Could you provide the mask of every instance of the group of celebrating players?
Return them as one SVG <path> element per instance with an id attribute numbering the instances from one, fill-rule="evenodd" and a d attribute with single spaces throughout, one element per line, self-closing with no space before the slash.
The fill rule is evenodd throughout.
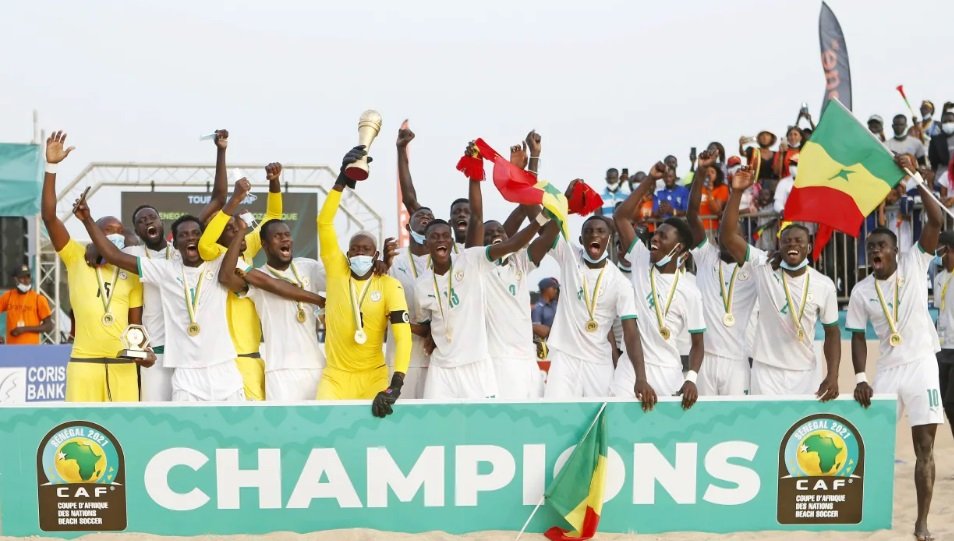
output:
<path id="1" fill-rule="evenodd" d="M 344 190 L 356 188 L 344 168 L 367 155 L 362 145 L 344 156 L 341 173 L 324 201 L 317 220 L 321 261 L 294 256 L 290 227 L 281 219 L 280 163 L 266 166 L 269 189 L 266 217 L 252 231 L 240 208 L 252 186 L 241 178 L 227 200 L 225 129 L 215 132 L 216 176 L 210 201 L 198 216 L 180 216 L 172 225 L 169 243 L 157 208 L 141 205 L 130 217 L 140 244 L 127 246 L 122 223 L 116 217 L 93 218 L 84 195 L 73 208 L 93 242 L 85 246 L 72 239 L 56 213 L 56 165 L 69 155 L 64 132 L 55 132 L 47 142 L 42 215 L 54 247 L 66 266 L 77 331 L 66 376 L 68 401 L 184 401 L 372 399 L 373 415 L 387 416 L 398 397 L 438 399 L 496 398 L 525 399 L 541 396 L 530 314 L 529 274 L 548 254 L 558 262 L 563 292 L 547 342 L 551 365 L 542 394 L 547 400 L 613 396 L 638 398 L 644 410 L 652 409 L 659 396 L 681 395 L 686 410 L 702 395 L 815 395 L 824 401 L 837 397 L 841 346 L 836 289 L 831 279 L 809 266 L 811 232 L 797 223 L 782 230 L 774 254 L 754 248 L 739 234 L 739 203 L 754 178 L 747 166 L 733 172 L 717 242 L 707 237 L 699 212 L 704 174 L 692 183 L 688 214 L 661 222 L 646 244 L 632 226 L 640 203 L 667 171 L 659 162 L 610 217 L 591 216 L 582 224 L 578 245 L 561 236 L 561 226 L 537 205 L 519 205 L 504 222 L 483 219 L 481 181 L 469 181 L 468 198 L 455 200 L 447 222 L 417 201 L 406 148 L 415 135 L 404 125 L 398 135 L 398 170 L 409 223 L 410 246 L 397 250 L 390 238 L 381 248 L 372 233 L 356 233 L 343 251 L 333 224 Z M 927 218 L 916 247 L 899 255 L 896 235 L 880 227 L 865 240 L 873 272 L 851 291 L 847 320 L 857 384 L 854 397 L 866 407 L 874 393 L 896 393 L 912 427 L 918 459 L 919 519 L 925 527 L 933 475 L 933 441 L 937 424 L 944 423 L 938 388 L 938 335 L 928 311 L 927 270 L 938 246 L 942 211 L 915 174 Z M 142 323 L 151 339 L 148 360 L 118 358 L 124 328 Z M 511 162 L 536 174 L 541 150 L 540 136 L 532 131 L 522 146 L 511 147 Z M 867 383 L 865 330 L 870 322 L 880 341 L 877 377 Z M 825 376 L 819 381 L 813 344 L 817 321 L 824 329 Z M 952 263 L 938 276 L 940 305 L 946 306 Z M 676 337 L 690 335 L 689 370 L 684 371 Z M 628 269 L 611 260 L 609 246 L 616 236 Z M 757 320 L 751 365 L 746 350 L 746 329 Z M 267 263 L 255 269 L 248 264 L 263 249 Z M 714 156 L 700 155 L 699 170 L 713 166 Z M 318 342 L 319 319 L 325 327 L 324 349 Z M 900 156 L 899 164 L 913 171 L 911 156 Z M 697 272 L 684 270 L 691 256 Z M 614 343 L 622 352 L 614 363 Z"/>

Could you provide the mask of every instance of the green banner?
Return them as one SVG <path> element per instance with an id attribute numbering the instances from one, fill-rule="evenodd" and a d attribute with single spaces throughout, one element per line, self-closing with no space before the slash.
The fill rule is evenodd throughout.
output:
<path id="1" fill-rule="evenodd" d="M 599 409 L 601 402 L 481 403 L 445 403 L 399 401 L 393 416 L 383 420 L 372 417 L 367 403 L 297 405 L 4 407 L 0 411 L 5 436 L 0 458 L 0 534 L 76 536 L 85 531 L 123 531 L 175 535 L 299 532 L 356 527 L 405 532 L 441 531 L 518 530 Z M 655 411 L 644 413 L 636 402 L 613 401 L 607 406 L 608 470 L 600 532 L 626 532 L 784 530 L 871 530 L 891 527 L 896 400 L 878 398 L 867 411 L 847 398 L 824 404 L 808 400 L 749 400 L 701 401 L 687 412 L 675 401 L 660 402 Z M 531 524 L 531 532 L 563 524 L 559 516 L 544 507 Z"/>
<path id="2" fill-rule="evenodd" d="M 39 211 L 42 168 L 45 162 L 41 146 L 34 144 L 12 144 L 0 143 L 0 193 L 4 194 L 0 200 L 0 216 L 13 217 L 26 217 L 36 215 Z"/>

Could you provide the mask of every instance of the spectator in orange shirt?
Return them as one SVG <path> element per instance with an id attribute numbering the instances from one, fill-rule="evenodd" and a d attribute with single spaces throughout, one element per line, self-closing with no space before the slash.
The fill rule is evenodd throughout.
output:
<path id="1" fill-rule="evenodd" d="M 713 161 L 713 157 L 709 155 L 704 159 L 700 157 L 700 167 L 697 175 L 704 174 L 699 214 L 703 219 L 704 228 L 708 231 L 716 231 L 719 227 L 719 218 L 729 195 L 728 188 L 724 181 L 724 175 L 718 164 Z M 715 215 L 716 218 L 707 218 Z"/>
<path id="2" fill-rule="evenodd" d="M 50 307 L 45 297 L 32 290 L 32 280 L 30 270 L 27 265 L 21 265 L 13 274 L 17 287 L 6 292 L 0 297 L 0 312 L 6 312 L 7 316 L 6 333 L 6 343 L 12 345 L 38 345 L 40 341 L 40 334 L 53 330 Z"/>

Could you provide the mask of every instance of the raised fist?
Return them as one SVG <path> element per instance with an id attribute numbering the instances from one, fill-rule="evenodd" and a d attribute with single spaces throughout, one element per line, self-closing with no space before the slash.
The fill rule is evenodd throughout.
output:
<path id="1" fill-rule="evenodd" d="M 526 137 L 524 150 L 529 149 L 530 155 L 532 157 L 539 157 L 541 150 L 541 136 L 533 129 Z"/>
<path id="2" fill-rule="evenodd" d="M 71 146 L 64 149 L 65 142 L 67 137 L 66 133 L 62 131 L 56 131 L 47 139 L 46 158 L 47 162 L 51 164 L 61 163 L 76 147 Z"/>
<path id="3" fill-rule="evenodd" d="M 229 135 L 227 129 L 219 129 L 214 132 L 214 136 L 213 140 L 216 147 L 223 150 L 227 148 Z"/>
<path id="4" fill-rule="evenodd" d="M 658 180 L 663 178 L 667 171 L 667 166 L 662 162 L 656 162 L 649 171 L 647 176 L 654 180 Z"/>
<path id="5" fill-rule="evenodd" d="M 413 131 L 411 131 L 408 125 L 408 120 L 405 120 L 399 129 L 396 143 L 398 148 L 406 148 L 409 143 L 416 137 Z"/>
<path id="6" fill-rule="evenodd" d="M 529 159 L 527 155 L 527 145 L 525 141 L 522 145 L 515 145 L 510 147 L 510 163 L 521 169 L 526 169 Z"/>
<path id="7" fill-rule="evenodd" d="M 282 169 L 282 165 L 277 162 L 273 162 L 268 164 L 265 168 L 266 172 L 266 177 L 269 182 L 279 180 Z"/>
<path id="8" fill-rule="evenodd" d="M 731 185 L 733 190 L 743 191 L 753 185 L 754 181 L 754 177 L 753 170 L 747 165 L 739 168 L 732 177 Z"/>
<path id="9" fill-rule="evenodd" d="M 233 198 L 239 198 L 243 201 L 251 189 L 251 183 L 247 178 L 243 177 L 236 181 L 234 187 Z"/>
<path id="10" fill-rule="evenodd" d="M 709 153 L 708 151 L 704 151 L 698 155 L 698 164 L 699 168 L 702 168 L 714 165 L 717 157 L 716 153 Z"/>

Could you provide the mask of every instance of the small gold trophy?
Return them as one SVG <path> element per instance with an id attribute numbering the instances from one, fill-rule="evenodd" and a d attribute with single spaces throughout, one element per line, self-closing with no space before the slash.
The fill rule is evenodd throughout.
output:
<path id="1" fill-rule="evenodd" d="M 382 117 L 376 110 L 366 110 L 361 116 L 358 123 L 359 145 L 364 145 L 366 151 L 370 152 L 370 148 L 371 144 L 378 134 L 382 125 Z M 369 175 L 369 165 L 366 156 L 348 165 L 345 170 L 345 174 L 349 179 L 357 181 L 362 181 L 367 179 Z"/>
<path id="2" fill-rule="evenodd" d="M 126 327 L 122 333 L 121 338 L 124 348 L 118 355 L 119 358 L 140 361 L 146 361 L 153 354 L 149 349 L 149 338 L 145 328 L 141 325 L 135 324 L 131 324 Z"/>

